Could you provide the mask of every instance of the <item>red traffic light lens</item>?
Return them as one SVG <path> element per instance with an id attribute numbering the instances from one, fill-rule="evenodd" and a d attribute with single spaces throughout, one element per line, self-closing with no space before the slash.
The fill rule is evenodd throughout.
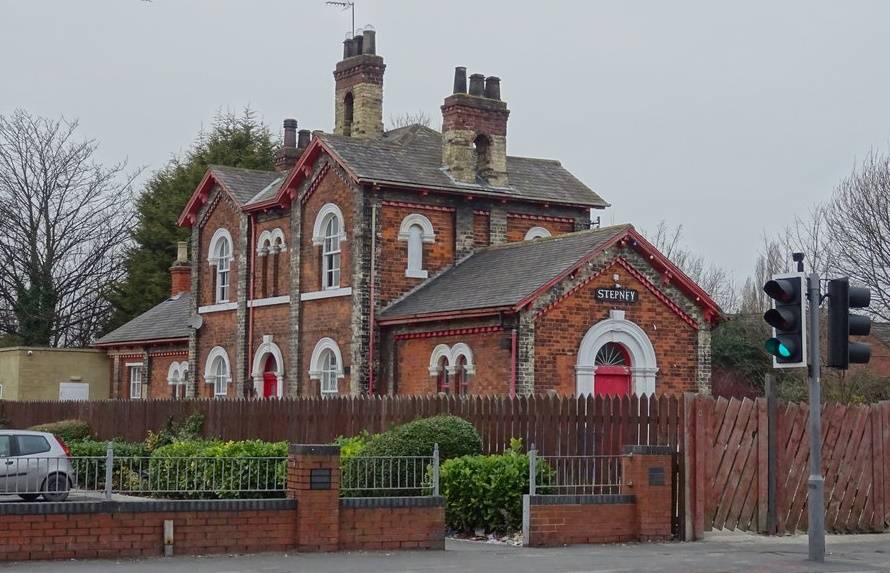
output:
<path id="1" fill-rule="evenodd" d="M 767 282 L 763 288 L 764 292 L 771 298 L 783 303 L 791 303 L 795 298 L 795 290 L 791 281 L 784 279 L 774 279 Z"/>

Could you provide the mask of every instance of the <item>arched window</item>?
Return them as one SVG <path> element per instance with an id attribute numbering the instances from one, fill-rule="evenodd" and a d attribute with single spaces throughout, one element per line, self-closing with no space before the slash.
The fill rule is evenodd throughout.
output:
<path id="1" fill-rule="evenodd" d="M 449 380 L 449 369 L 448 358 L 444 356 L 439 358 L 437 366 L 437 392 L 448 394 L 450 385 Z"/>
<path id="2" fill-rule="evenodd" d="M 474 148 L 476 160 L 476 171 L 477 175 L 484 179 L 488 178 L 491 166 L 491 140 L 487 135 L 479 134 L 474 141 Z"/>
<path id="3" fill-rule="evenodd" d="M 215 397 L 225 397 L 227 393 L 228 385 L 230 381 L 230 368 L 228 356 L 225 350 L 221 347 L 217 346 L 212 349 L 208 355 L 205 370 L 205 384 L 212 386 Z"/>
<path id="4" fill-rule="evenodd" d="M 334 340 L 326 337 L 321 339 L 316 345 L 311 356 L 309 373 L 310 379 L 319 380 L 320 391 L 322 395 L 332 395 L 338 393 L 338 379 L 345 377 L 340 349 Z"/>
<path id="5" fill-rule="evenodd" d="M 414 278 L 428 278 L 428 272 L 423 267 L 423 243 L 435 243 L 435 235 L 432 224 L 426 216 L 417 213 L 413 213 L 403 218 L 399 232 L 399 240 L 407 241 L 407 266 L 404 276 Z"/>
<path id="6" fill-rule="evenodd" d="M 214 282 L 214 299 L 216 303 L 224 303 L 229 301 L 231 291 L 230 284 L 230 269 L 233 253 L 231 236 L 227 230 L 222 227 L 216 230 L 210 242 L 210 247 L 208 255 L 208 261 L 211 266 L 215 267 L 215 271 L 213 276 Z"/>
<path id="7" fill-rule="evenodd" d="M 536 226 L 529 229 L 525 235 L 524 240 L 531 240 L 551 237 L 550 231 L 542 227 Z"/>
<path id="8" fill-rule="evenodd" d="M 352 92 L 348 92 L 344 98 L 344 135 L 349 136 L 351 135 L 351 129 L 353 121 L 354 107 L 354 98 Z"/>
<path id="9" fill-rule="evenodd" d="M 465 355 L 460 355 L 455 367 L 456 373 L 456 384 L 458 393 L 463 396 L 469 394 L 469 377 L 467 369 L 467 359 Z"/>
<path id="10" fill-rule="evenodd" d="M 322 257 L 323 273 L 323 288 L 328 289 L 339 288 L 340 284 L 340 258 L 341 254 L 340 243 L 340 223 L 336 216 L 329 216 L 324 226 L 324 236 Z"/>

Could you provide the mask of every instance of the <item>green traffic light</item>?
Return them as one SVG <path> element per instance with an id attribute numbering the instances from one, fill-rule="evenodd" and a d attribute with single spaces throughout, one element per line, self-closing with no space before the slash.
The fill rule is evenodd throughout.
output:
<path id="1" fill-rule="evenodd" d="M 769 338 L 765 344 L 765 349 L 769 354 L 783 358 L 790 358 L 793 353 L 791 349 L 780 341 L 778 338 Z"/>

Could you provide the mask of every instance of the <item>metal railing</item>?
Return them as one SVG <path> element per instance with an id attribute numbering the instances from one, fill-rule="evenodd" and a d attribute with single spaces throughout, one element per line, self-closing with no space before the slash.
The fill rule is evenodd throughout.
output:
<path id="1" fill-rule="evenodd" d="M 620 494 L 622 490 L 622 477 L 621 456 L 596 455 L 578 456 L 539 456 L 533 448 L 529 453 L 529 494 L 534 495 L 587 495 Z"/>
<path id="2" fill-rule="evenodd" d="M 341 461 L 341 497 L 403 496 L 414 495 L 439 495 L 439 447 L 435 444 L 432 456 L 358 456 Z"/>

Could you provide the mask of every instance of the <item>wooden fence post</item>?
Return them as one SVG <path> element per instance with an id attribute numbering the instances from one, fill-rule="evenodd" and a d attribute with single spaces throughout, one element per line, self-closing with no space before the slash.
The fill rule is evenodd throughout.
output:
<path id="1" fill-rule="evenodd" d="M 767 494 L 767 505 L 766 534 L 771 535 L 776 535 L 778 518 L 777 499 L 777 484 L 778 476 L 777 453 L 777 440 L 778 436 L 777 425 L 777 400 L 775 378 L 771 375 L 767 375 L 765 382 L 767 405 L 767 427 L 766 431 L 768 439 L 767 466 L 768 487 Z"/>

